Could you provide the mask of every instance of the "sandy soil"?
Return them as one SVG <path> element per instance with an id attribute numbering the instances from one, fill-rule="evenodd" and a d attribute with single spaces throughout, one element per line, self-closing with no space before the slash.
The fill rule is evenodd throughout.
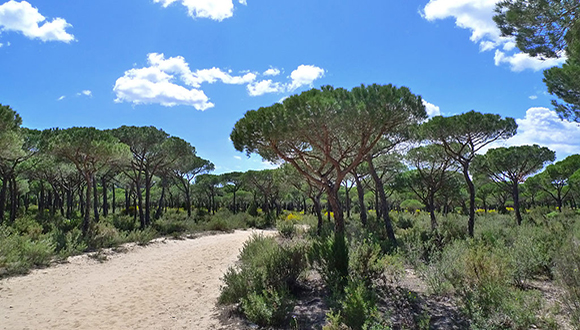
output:
<path id="1" fill-rule="evenodd" d="M 86 255 L 69 258 L 69 263 L 34 271 L 30 275 L 0 280 L 0 329 L 218 329 L 222 327 L 217 319 L 216 303 L 221 283 L 220 278 L 228 267 L 235 262 L 243 243 L 250 237 L 253 231 L 237 231 L 233 233 L 182 240 L 161 240 L 146 247 L 130 246 L 127 253 L 118 253 L 108 256 L 104 263 Z"/>

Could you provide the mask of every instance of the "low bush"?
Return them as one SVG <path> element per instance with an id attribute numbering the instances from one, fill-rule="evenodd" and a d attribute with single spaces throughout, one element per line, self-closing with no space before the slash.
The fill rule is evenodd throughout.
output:
<path id="1" fill-rule="evenodd" d="M 555 271 L 558 281 L 564 289 L 565 293 L 564 298 L 564 304 L 571 316 L 571 321 L 575 326 L 580 327 L 580 240 L 579 235 L 574 234 L 567 238 L 558 253 L 558 256 L 555 261 Z"/>
<path id="2" fill-rule="evenodd" d="M 254 323 L 265 326 L 275 326 L 283 323 L 292 309 L 291 299 L 286 291 L 282 290 L 268 289 L 258 293 L 254 292 L 250 293 L 245 297 L 241 298 L 241 306 L 244 313 L 249 320 Z"/>
<path id="3" fill-rule="evenodd" d="M 40 237 L 36 240 L 32 240 L 29 236 L 16 234 L 13 229 L 6 227 L 0 227 L 0 276 L 19 274 L 24 274 L 28 272 L 31 267 L 41 267 L 49 265 L 54 254 L 55 246 L 50 236 L 44 235 Z"/>
<path id="4" fill-rule="evenodd" d="M 280 236 L 287 239 L 292 239 L 296 234 L 296 228 L 292 221 L 290 220 L 281 220 L 277 222 L 277 229 Z"/>
<path id="5" fill-rule="evenodd" d="M 127 242 L 127 238 L 124 234 L 119 232 L 112 224 L 104 222 L 100 222 L 95 224 L 91 230 L 87 241 L 88 249 L 95 250 L 103 248 L 108 248 L 115 247 L 123 243 Z"/>
<path id="6" fill-rule="evenodd" d="M 278 244 L 273 238 L 260 235 L 253 235 L 244 245 L 240 254 L 238 267 L 230 267 L 223 277 L 224 285 L 221 290 L 219 302 L 223 304 L 239 303 L 242 311 L 251 321 L 263 326 L 271 326 L 280 324 L 287 316 L 292 304 L 292 293 L 296 286 L 297 280 L 306 267 L 305 246 L 301 244 L 283 245 Z"/>
<path id="7" fill-rule="evenodd" d="M 146 245 L 152 240 L 158 236 L 157 232 L 152 228 L 147 228 L 143 230 L 135 230 L 131 232 L 127 235 L 127 241 L 130 242 L 134 242 L 138 244 L 139 245 Z"/>
<path id="8" fill-rule="evenodd" d="M 348 270 L 349 260 L 348 247 L 345 239 L 343 235 L 331 235 L 327 237 L 320 237 L 313 240 L 311 248 L 309 252 L 309 259 L 310 263 L 320 274 L 326 285 L 332 293 L 340 295 L 348 282 Z"/>

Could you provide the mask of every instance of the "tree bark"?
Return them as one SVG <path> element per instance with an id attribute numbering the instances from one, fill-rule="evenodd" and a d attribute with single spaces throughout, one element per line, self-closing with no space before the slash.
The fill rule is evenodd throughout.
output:
<path id="1" fill-rule="evenodd" d="M 103 197 L 103 201 L 102 206 L 103 216 L 106 217 L 108 216 L 108 201 L 106 180 L 104 174 L 103 177 L 101 179 L 102 191 Z"/>
<path id="2" fill-rule="evenodd" d="M 359 202 L 360 210 L 360 219 L 363 227 L 366 227 L 368 222 L 367 217 L 367 212 L 365 203 L 364 198 L 364 187 L 363 187 L 361 182 L 357 175 L 354 175 L 355 179 L 355 183 L 357 187 L 358 198 Z"/>
<path id="3" fill-rule="evenodd" d="M 98 209 L 99 205 L 98 196 L 97 183 L 96 176 L 93 175 L 93 189 L 94 199 L 93 203 L 94 219 L 95 222 L 98 223 L 100 219 L 99 218 L 99 211 Z"/>
<path id="4" fill-rule="evenodd" d="M 367 158 L 367 162 L 369 165 L 370 174 L 375 182 L 377 192 L 380 198 L 380 207 L 381 213 L 389 240 L 393 243 L 393 247 L 397 245 L 395 234 L 392 225 L 389 214 L 388 206 L 383 184 L 375 169 L 371 156 L 369 155 Z"/>
<path id="5" fill-rule="evenodd" d="M 469 193 L 470 195 L 469 200 L 470 206 L 469 204 L 468 234 L 472 239 L 474 236 L 474 232 L 475 210 L 475 187 L 469 175 L 469 171 L 468 164 L 466 163 L 462 165 L 463 174 L 467 184 Z"/>

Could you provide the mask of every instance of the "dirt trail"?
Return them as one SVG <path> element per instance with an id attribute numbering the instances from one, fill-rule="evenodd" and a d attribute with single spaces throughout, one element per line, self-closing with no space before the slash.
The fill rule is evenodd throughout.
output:
<path id="1" fill-rule="evenodd" d="M 244 242 L 251 236 L 252 231 L 237 231 L 233 233 L 182 240 L 166 240 L 154 243 L 146 247 L 131 246 L 128 252 L 110 255 L 107 261 L 102 263 L 85 255 L 70 258 L 68 263 L 45 269 L 37 270 L 26 276 L 0 280 L 0 329 L 217 329 L 221 327 L 216 317 L 215 303 L 219 294 L 220 278 L 228 267 L 234 263 Z"/>

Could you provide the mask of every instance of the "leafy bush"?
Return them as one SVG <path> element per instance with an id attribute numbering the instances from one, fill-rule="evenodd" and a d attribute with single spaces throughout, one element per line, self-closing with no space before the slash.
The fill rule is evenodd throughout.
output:
<path id="1" fill-rule="evenodd" d="M 366 288 L 370 289 L 377 280 L 383 283 L 390 282 L 397 282 L 402 276 L 404 272 L 403 262 L 396 256 L 382 254 L 381 246 L 366 239 L 358 244 L 356 244 L 350 248 L 349 265 L 349 273 L 351 280 L 365 284 Z"/>
<path id="2" fill-rule="evenodd" d="M 133 216 L 124 215 L 120 214 L 113 214 L 112 217 L 112 223 L 114 227 L 121 231 L 130 232 L 134 230 L 136 226 L 136 222 Z"/>
<path id="3" fill-rule="evenodd" d="M 162 236 L 171 235 L 178 236 L 188 230 L 188 226 L 186 222 L 182 220 L 178 220 L 164 217 L 164 218 L 156 220 L 153 224 L 153 228 Z"/>
<path id="4" fill-rule="evenodd" d="M 292 221 L 288 220 L 279 220 L 277 224 L 277 228 L 278 232 L 282 237 L 287 239 L 291 239 L 295 236 L 296 232 L 296 229 Z"/>
<path id="5" fill-rule="evenodd" d="M 88 241 L 88 245 L 90 249 L 97 249 L 114 247 L 119 245 L 127 241 L 126 237 L 122 234 L 111 224 L 104 222 L 98 222 L 93 228 L 90 233 Z"/>
<path id="6" fill-rule="evenodd" d="M 269 289 L 270 290 L 264 290 L 260 293 L 253 292 L 241 299 L 241 306 L 246 316 L 250 321 L 263 326 L 273 326 L 282 324 L 292 309 L 292 305 L 286 291 Z"/>
<path id="7" fill-rule="evenodd" d="M 49 236 L 43 236 L 38 240 L 33 240 L 28 236 L 23 236 L 15 234 L 13 229 L 6 227 L 0 227 L 0 276 L 6 275 L 21 274 L 27 273 L 29 269 L 36 266 L 39 267 L 49 265 L 53 255 L 55 246 Z"/>
<path id="8" fill-rule="evenodd" d="M 348 249 L 344 235 L 332 235 L 327 237 L 322 237 L 314 239 L 312 246 L 309 252 L 309 259 L 312 266 L 317 269 L 328 288 L 335 294 L 341 294 L 348 281 L 348 268 L 349 260 Z"/>
<path id="9" fill-rule="evenodd" d="M 230 267 L 224 275 L 223 280 L 225 284 L 221 289 L 219 300 L 221 304 L 240 303 L 242 311 L 248 318 L 259 325 L 268 326 L 280 324 L 286 317 L 291 307 L 291 298 L 290 293 L 295 289 L 298 278 L 306 267 L 305 248 L 302 244 L 280 245 L 273 238 L 260 235 L 253 235 L 244 245 L 240 254 L 238 267 Z"/>
<path id="10" fill-rule="evenodd" d="M 469 242 L 457 241 L 443 251 L 438 272 L 443 273 L 445 278 L 453 287 L 466 313 L 472 319 L 472 326 L 478 329 L 496 329 L 500 328 L 517 329 L 527 329 L 537 322 L 537 313 L 541 306 L 537 293 L 521 291 L 511 286 L 511 270 L 505 247 L 492 247 L 485 245 L 484 241 L 475 241 Z"/>
<path id="11" fill-rule="evenodd" d="M 127 235 L 127 241 L 130 242 L 134 242 L 138 244 L 139 245 L 146 245 L 157 236 L 157 232 L 152 228 L 147 228 L 144 230 L 135 230 L 131 232 Z"/>
<path id="12" fill-rule="evenodd" d="M 52 232 L 53 238 L 54 243 L 55 242 L 56 246 L 55 250 L 60 258 L 65 259 L 70 256 L 79 254 L 83 252 L 87 249 L 87 245 L 83 237 L 81 230 L 77 228 L 67 232 L 57 229 Z"/>
<path id="13" fill-rule="evenodd" d="M 555 270 L 558 281 L 560 282 L 565 291 L 564 300 L 565 305 L 571 315 L 572 322 L 577 326 L 580 326 L 580 241 L 576 235 L 571 235 L 566 241 L 559 252 L 555 264 Z"/>

